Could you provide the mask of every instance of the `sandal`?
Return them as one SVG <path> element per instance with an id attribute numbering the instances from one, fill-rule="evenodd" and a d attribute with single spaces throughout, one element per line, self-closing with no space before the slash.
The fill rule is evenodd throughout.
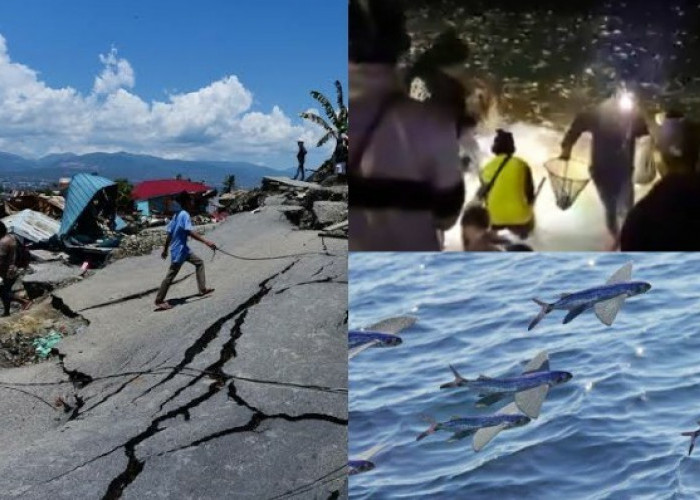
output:
<path id="1" fill-rule="evenodd" d="M 173 308 L 173 306 L 167 302 L 162 302 L 164 303 L 156 304 L 156 311 L 162 311 L 169 310 Z"/>

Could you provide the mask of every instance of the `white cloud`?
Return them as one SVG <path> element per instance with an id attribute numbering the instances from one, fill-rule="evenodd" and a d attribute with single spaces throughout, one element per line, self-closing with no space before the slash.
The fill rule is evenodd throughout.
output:
<path id="1" fill-rule="evenodd" d="M 290 165 L 295 163 L 296 141 L 300 138 L 313 147 L 321 135 L 321 129 L 308 122 L 287 116 L 277 105 L 268 112 L 253 109 L 254 96 L 235 75 L 230 75 L 191 92 L 173 93 L 164 101 L 146 102 L 133 91 L 136 85 L 134 69 L 126 59 L 120 58 L 115 48 L 99 56 L 104 68 L 95 79 L 92 91 L 85 95 L 70 87 L 53 88 L 41 81 L 37 72 L 26 66 L 11 60 L 5 39 L 0 33 L 0 150 L 28 156 L 39 156 L 56 152 L 127 151 L 175 158 L 261 161 L 272 158 L 289 158 Z M 328 155 L 331 145 L 322 152 Z"/>
<path id="2" fill-rule="evenodd" d="M 134 72 L 129 62 L 125 59 L 119 59 L 117 56 L 117 49 L 113 46 L 111 50 L 107 55 L 100 54 L 99 59 L 104 64 L 104 68 L 101 74 L 95 78 L 93 92 L 97 94 L 110 94 L 123 87 L 133 88 L 135 81 Z"/>

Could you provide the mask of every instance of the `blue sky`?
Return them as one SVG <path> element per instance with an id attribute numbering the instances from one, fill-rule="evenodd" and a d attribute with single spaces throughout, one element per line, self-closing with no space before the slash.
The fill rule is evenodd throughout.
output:
<path id="1" fill-rule="evenodd" d="M 187 158 L 245 160 L 286 167 L 294 163 L 294 142 L 299 136 L 309 140 L 319 137 L 314 126 L 303 125 L 297 114 L 315 105 L 308 92 L 315 88 L 334 98 L 334 79 L 347 83 L 347 12 L 345 0 L 207 0 L 189 1 L 3 0 L 0 7 L 0 108 L 15 114 L 0 117 L 0 150 L 33 156 L 62 151 L 123 150 Z M 43 116 L 73 112 L 82 120 Z M 309 157 L 310 161 L 323 159 L 324 151 Z"/>

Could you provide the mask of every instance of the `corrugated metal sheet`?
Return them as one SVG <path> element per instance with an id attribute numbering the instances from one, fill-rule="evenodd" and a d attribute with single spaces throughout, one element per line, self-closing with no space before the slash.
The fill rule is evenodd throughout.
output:
<path id="1" fill-rule="evenodd" d="M 106 188 L 115 185 L 113 181 L 99 176 L 81 173 L 73 176 L 69 185 L 65 201 L 65 207 L 58 235 L 63 237 L 72 229 L 83 212 L 97 193 Z"/>
<path id="2" fill-rule="evenodd" d="M 18 235 L 27 240 L 35 243 L 48 240 L 53 236 L 58 233 L 60 226 L 59 222 L 39 212 L 27 209 L 2 219 L 2 221 L 8 229 L 8 231 Z"/>
<path id="3" fill-rule="evenodd" d="M 137 209 L 141 214 L 145 216 L 149 216 L 150 214 L 150 204 L 148 200 L 144 200 L 146 201 L 140 201 L 136 202 Z"/>

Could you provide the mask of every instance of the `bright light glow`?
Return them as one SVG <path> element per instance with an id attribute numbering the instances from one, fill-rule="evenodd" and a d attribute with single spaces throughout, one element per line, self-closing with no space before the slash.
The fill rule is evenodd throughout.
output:
<path id="1" fill-rule="evenodd" d="M 526 243 L 539 251 L 605 251 L 611 243 L 605 226 L 604 211 L 597 192 L 592 183 L 582 192 L 573 206 L 565 211 L 560 210 L 556 205 L 551 183 L 547 181 L 537 199 L 535 207 L 536 229 Z M 532 169 L 535 187 L 547 173 L 543 166 L 546 161 L 559 155 L 561 150 L 561 142 L 564 131 L 543 125 L 537 125 L 519 122 L 515 123 L 500 122 L 499 125 L 513 133 L 517 150 L 515 155 L 528 162 Z M 492 158 L 490 149 L 495 133 L 478 131 L 475 138 L 478 150 L 471 153 L 482 158 L 481 165 Z M 572 152 L 572 158 L 588 163 L 590 156 L 591 134 L 585 133 L 578 141 Z M 462 251 L 461 229 L 459 221 L 445 233 L 446 251 Z M 476 192 L 479 181 L 477 175 L 472 171 L 465 176 L 467 191 L 467 200 L 471 200 Z M 651 188 L 652 184 L 641 186 L 635 186 L 635 199 L 639 201 Z M 646 137 L 639 140 L 637 151 L 641 151 L 643 144 L 650 139 Z M 505 232 L 505 236 L 513 236 Z"/>
<path id="2" fill-rule="evenodd" d="M 627 91 L 622 91 L 618 99 L 618 103 L 621 110 L 625 112 L 628 112 L 632 110 L 634 106 L 634 95 Z"/>

